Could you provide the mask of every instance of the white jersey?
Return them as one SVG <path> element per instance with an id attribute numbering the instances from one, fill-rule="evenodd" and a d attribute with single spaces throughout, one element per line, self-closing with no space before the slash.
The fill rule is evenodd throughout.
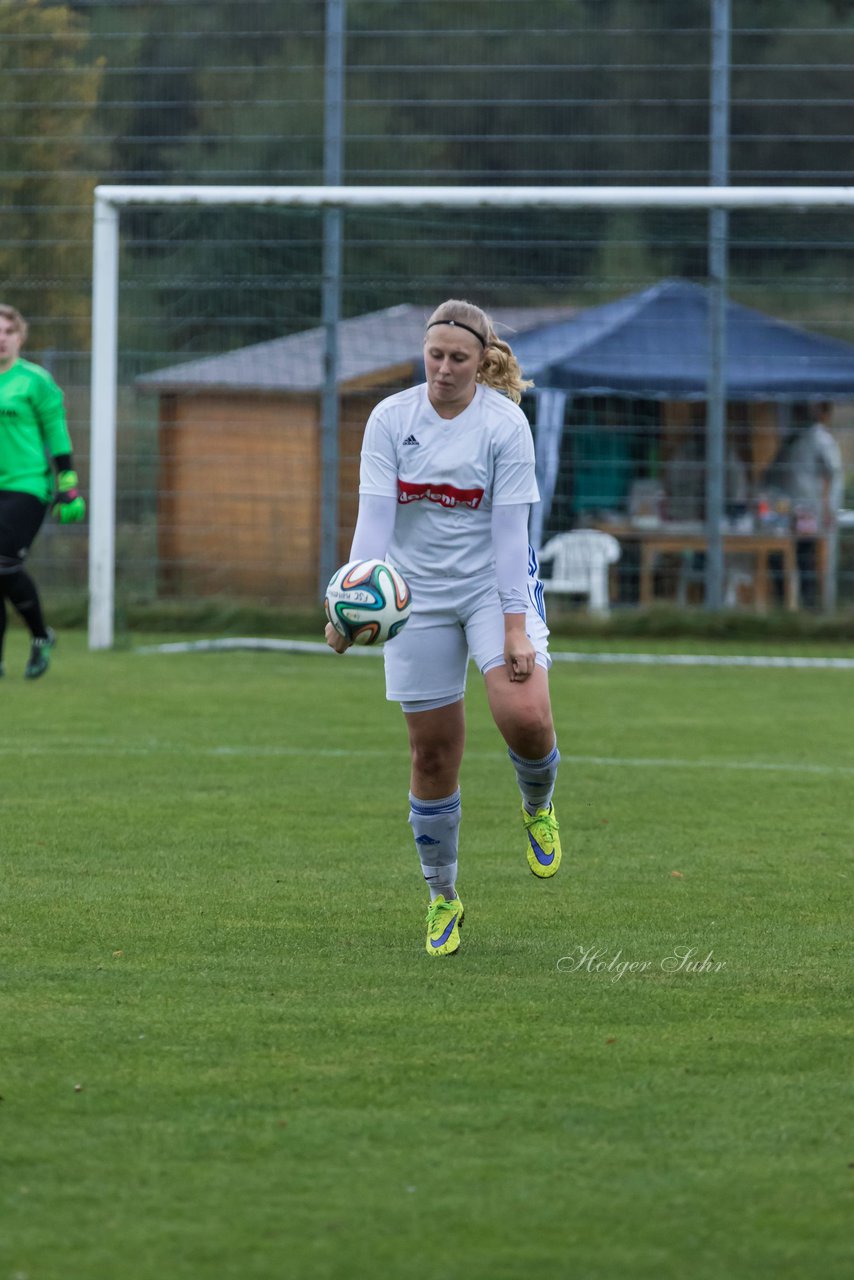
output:
<path id="1" fill-rule="evenodd" d="M 794 507 L 802 506 L 821 519 L 824 512 L 825 502 L 824 495 L 826 482 L 829 487 L 827 502 L 833 519 L 841 503 L 844 484 L 844 470 L 840 448 L 834 437 L 821 422 L 817 422 L 797 435 L 786 456 L 786 464 L 789 470 L 789 491 Z"/>
<path id="2" fill-rule="evenodd" d="M 454 419 L 441 418 L 429 401 L 425 383 L 386 398 L 372 411 L 366 427 L 361 455 L 360 494 L 396 498 L 398 505 L 393 537 L 388 549 L 389 559 L 412 581 L 436 578 L 462 580 L 496 570 L 491 533 L 492 506 L 533 503 L 540 499 L 535 478 L 534 448 L 530 427 L 520 408 L 496 390 L 478 384 L 472 402 Z"/>

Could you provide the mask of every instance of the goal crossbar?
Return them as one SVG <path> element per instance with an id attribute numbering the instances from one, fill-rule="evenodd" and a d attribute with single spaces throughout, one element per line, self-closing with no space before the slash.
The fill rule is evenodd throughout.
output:
<path id="1" fill-rule="evenodd" d="M 419 207 L 470 208 L 478 207 L 559 209 L 584 207 L 633 208 L 651 207 L 744 209 L 748 208 L 842 206 L 854 204 L 854 186 L 601 186 L 274 186 L 172 185 L 168 186 L 102 185 L 95 188 L 95 201 L 116 206 L 195 204 L 276 205 L 323 208 Z"/>
<path id="2" fill-rule="evenodd" d="M 114 635 L 117 369 L 118 365 L 118 294 L 120 209 L 129 207 L 187 205 L 277 206 L 325 209 L 408 208 L 509 208 L 566 209 L 592 208 L 629 209 L 656 208 L 723 210 L 850 207 L 854 204 L 854 186 L 661 186 L 657 187 L 513 186 L 324 186 L 98 185 L 94 192 L 90 441 L 89 648 L 111 648 Z"/>

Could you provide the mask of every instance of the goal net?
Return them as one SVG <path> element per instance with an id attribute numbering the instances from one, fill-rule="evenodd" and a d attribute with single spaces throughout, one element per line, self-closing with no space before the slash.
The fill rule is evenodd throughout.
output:
<path id="1" fill-rule="evenodd" d="M 87 572 L 92 648 L 112 644 L 116 610 L 140 601 L 219 601 L 301 610 L 317 607 L 324 575 L 345 558 L 356 513 L 359 445 L 366 417 L 379 399 L 421 378 L 420 355 L 425 317 L 446 297 L 468 297 L 489 311 L 536 384 L 522 403 L 534 431 L 542 502 L 533 514 L 531 536 L 538 550 L 579 527 L 611 532 L 621 547 L 607 585 L 610 607 L 703 603 L 715 541 L 722 559 L 721 603 L 738 608 L 828 608 L 854 600 L 854 561 L 845 532 L 854 400 L 854 247 L 851 188 L 209 188 L 105 187 L 96 190 L 90 435 L 75 427 L 77 455 L 92 498 Z M 825 407 L 840 460 L 831 491 L 833 534 L 786 481 L 783 457 Z M 725 218 L 728 277 L 709 278 L 710 210 Z M 717 443 L 709 441 L 716 393 L 721 401 Z M 84 570 L 77 564 L 58 566 L 66 583 Z"/>

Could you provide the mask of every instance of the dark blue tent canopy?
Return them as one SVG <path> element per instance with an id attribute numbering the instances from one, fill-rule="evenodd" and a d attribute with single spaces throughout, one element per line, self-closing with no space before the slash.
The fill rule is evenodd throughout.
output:
<path id="1" fill-rule="evenodd" d="M 705 400 L 709 373 L 709 290 L 697 284 L 669 279 L 621 300 L 590 309 L 568 319 L 516 337 L 511 344 L 526 376 L 534 379 L 537 388 L 554 388 L 574 394 L 614 394 L 637 398 Z M 732 401 L 854 398 L 854 345 L 817 335 L 730 301 L 726 308 L 726 396 Z"/>

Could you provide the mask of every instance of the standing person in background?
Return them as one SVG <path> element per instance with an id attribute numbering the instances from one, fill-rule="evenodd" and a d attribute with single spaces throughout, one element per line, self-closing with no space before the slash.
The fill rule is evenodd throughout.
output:
<path id="1" fill-rule="evenodd" d="M 471 655 L 483 675 L 491 714 L 507 745 L 522 798 L 522 818 L 528 867 L 541 880 L 553 876 L 560 865 L 561 848 L 552 798 L 559 760 L 549 696 L 547 631 L 535 556 L 528 544 L 528 511 L 538 497 L 530 426 L 517 404 L 526 384 L 510 347 L 497 336 L 488 315 L 471 303 L 451 299 L 436 309 L 427 324 L 423 346 L 426 382 L 385 399 L 370 414 L 362 446 L 359 510 L 350 559 L 385 558 L 401 571 L 412 589 L 413 611 L 405 628 L 384 646 L 387 698 L 400 703 L 407 723 L 411 757 L 409 820 L 431 899 L 427 914 L 426 951 L 435 957 L 456 952 L 464 910 L 456 888 L 461 802 L 459 780 L 465 737 L 463 700 L 468 659 Z M 341 653 L 348 644 L 329 623 L 326 643 Z"/>
<path id="2" fill-rule="evenodd" d="M 835 563 L 838 511 L 841 504 L 844 484 L 844 470 L 840 448 L 830 430 L 833 405 L 827 401 L 810 402 L 805 416 L 801 406 L 800 426 L 797 421 L 780 450 L 766 478 L 767 482 L 778 486 L 789 497 L 793 515 L 801 600 L 804 606 L 814 608 L 821 604 L 819 588 L 819 541 L 824 539 L 828 554 L 825 559 L 826 571 L 831 572 Z"/>
<path id="3" fill-rule="evenodd" d="M 37 679 L 47 671 L 56 634 L 45 624 L 37 586 L 23 564 L 50 507 L 62 524 L 83 521 L 86 503 L 79 493 L 61 391 L 47 370 L 19 357 L 27 336 L 27 324 L 19 312 L 9 305 L 0 305 L 0 677 L 4 674 L 2 659 L 7 617 L 6 601 L 12 604 L 31 633 L 31 648 L 24 674 L 27 679 Z"/>

